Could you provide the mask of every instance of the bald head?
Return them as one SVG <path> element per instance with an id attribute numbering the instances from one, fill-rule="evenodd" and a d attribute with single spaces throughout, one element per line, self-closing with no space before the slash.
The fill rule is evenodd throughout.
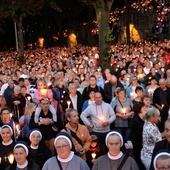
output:
<path id="1" fill-rule="evenodd" d="M 166 89 L 166 80 L 163 78 L 162 77 L 159 81 L 159 84 L 162 90 Z"/>
<path id="2" fill-rule="evenodd" d="M 117 80 L 116 76 L 112 75 L 111 78 L 111 80 L 110 81 L 113 86 L 115 86 L 117 84 Z"/>

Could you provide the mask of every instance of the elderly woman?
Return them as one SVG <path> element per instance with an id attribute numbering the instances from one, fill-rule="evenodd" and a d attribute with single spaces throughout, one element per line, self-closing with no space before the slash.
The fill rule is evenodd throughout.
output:
<path id="1" fill-rule="evenodd" d="M 47 160 L 48 159 L 51 157 L 50 151 L 46 145 L 45 144 L 44 140 L 42 139 L 42 135 L 40 131 L 37 129 L 35 129 L 30 133 L 29 138 L 29 147 L 28 145 L 29 153 L 28 158 L 33 162 L 34 162 L 40 166 L 40 168 L 42 168 L 44 164 Z"/>
<path id="2" fill-rule="evenodd" d="M 160 141 L 162 138 L 161 134 L 156 124 L 157 124 L 159 120 L 160 114 L 159 110 L 155 108 L 149 108 L 144 115 L 145 120 L 146 120 L 143 127 L 143 147 L 141 151 L 141 159 L 143 163 L 145 166 L 146 170 L 149 170 L 152 156 L 153 150 L 154 147 L 156 142 Z"/>
<path id="3" fill-rule="evenodd" d="M 13 132 L 12 128 L 8 125 L 3 125 L 1 128 L 0 134 L 2 139 L 2 142 L 0 144 L 0 159 L 1 157 L 0 169 L 3 170 L 10 165 L 9 159 L 8 158 L 13 151 L 13 146 L 14 148 L 15 143 L 12 139 Z"/>
<path id="4" fill-rule="evenodd" d="M 73 146 L 73 144 L 68 134 L 64 132 L 60 132 L 57 136 L 54 141 L 54 145 L 56 149 L 57 155 L 47 160 L 42 169 L 43 170 L 79 170 L 90 170 L 88 166 L 84 160 L 77 156 L 76 156 L 74 152 L 72 151 L 71 150 Z"/>
<path id="5" fill-rule="evenodd" d="M 11 161 L 12 165 L 9 166 L 5 169 L 8 170 L 40 170 L 39 166 L 36 164 L 28 160 L 27 158 L 29 151 L 26 143 L 21 141 L 17 143 L 14 147 L 13 152 L 15 161 L 12 163 Z M 11 160 L 12 162 L 12 157 Z"/>
<path id="6" fill-rule="evenodd" d="M 123 139 L 121 134 L 115 131 L 113 131 L 108 133 L 105 139 L 105 143 L 109 150 L 107 154 L 102 156 L 97 159 L 92 169 L 93 170 L 120 170 L 118 169 L 125 170 L 138 170 L 138 167 L 134 159 L 133 158 L 128 156 L 124 154 L 120 151 L 122 146 L 123 146 Z"/>

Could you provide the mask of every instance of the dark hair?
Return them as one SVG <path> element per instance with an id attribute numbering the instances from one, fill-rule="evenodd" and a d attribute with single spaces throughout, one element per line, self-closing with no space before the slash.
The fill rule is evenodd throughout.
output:
<path id="1" fill-rule="evenodd" d="M 1 110 L 0 114 L 2 115 L 3 111 L 8 110 L 10 113 L 11 111 L 12 110 L 8 107 L 3 107 Z"/>
<path id="2" fill-rule="evenodd" d="M 125 91 L 124 92 L 126 95 L 126 90 L 123 88 L 121 88 L 117 90 L 117 94 L 121 92 L 121 91 Z"/>
<path id="3" fill-rule="evenodd" d="M 137 93 L 137 91 L 142 91 L 143 93 L 143 91 L 142 87 L 138 86 L 137 86 L 135 90 L 135 93 Z"/>
<path id="4" fill-rule="evenodd" d="M 141 101 L 142 99 L 142 103 L 143 102 L 145 98 L 150 98 L 152 97 L 148 94 L 144 94 L 142 97 Z"/>
<path id="5" fill-rule="evenodd" d="M 144 105 L 144 103 L 142 102 L 136 102 L 133 106 L 133 110 L 135 114 L 137 114 L 141 113 L 141 110 Z"/>
<path id="6" fill-rule="evenodd" d="M 95 78 L 96 81 L 98 79 L 93 75 L 91 75 L 90 78 Z"/>
<path id="7" fill-rule="evenodd" d="M 24 80 L 24 78 L 20 77 L 18 81 L 19 82 L 25 81 Z"/>

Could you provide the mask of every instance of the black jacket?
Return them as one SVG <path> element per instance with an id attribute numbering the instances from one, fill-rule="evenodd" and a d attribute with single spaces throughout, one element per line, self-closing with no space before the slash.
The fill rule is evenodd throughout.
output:
<path id="1" fill-rule="evenodd" d="M 107 82 L 107 84 L 106 82 L 104 86 L 105 98 L 105 102 L 110 103 L 112 99 L 112 86 L 111 82 Z M 120 88 L 124 88 L 122 84 L 119 82 L 117 82 L 117 84 L 115 88 L 120 87 Z"/>

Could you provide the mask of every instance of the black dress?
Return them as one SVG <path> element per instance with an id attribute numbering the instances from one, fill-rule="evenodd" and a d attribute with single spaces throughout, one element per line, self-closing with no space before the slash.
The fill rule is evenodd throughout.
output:
<path id="1" fill-rule="evenodd" d="M 42 168 L 44 164 L 51 156 L 50 151 L 45 144 L 46 143 L 40 143 L 38 147 L 38 149 L 32 149 L 29 145 L 29 152 L 28 159 L 37 164 L 41 167 L 39 168 Z"/>
<path id="2" fill-rule="evenodd" d="M 4 145 L 1 141 L 0 146 L 0 158 L 1 156 L 0 170 L 6 170 L 4 169 L 10 165 L 8 158 L 9 155 L 13 153 L 13 149 L 15 145 L 15 142 L 10 143 L 12 144 L 6 145 Z"/>

